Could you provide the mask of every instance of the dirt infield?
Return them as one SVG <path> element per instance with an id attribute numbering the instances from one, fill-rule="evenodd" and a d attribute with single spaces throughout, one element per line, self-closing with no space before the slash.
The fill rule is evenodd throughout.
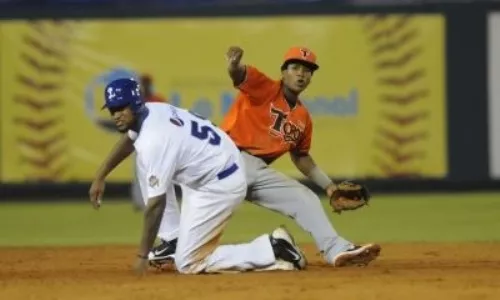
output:
<path id="1" fill-rule="evenodd" d="M 186 276 L 170 271 L 161 272 L 153 270 L 146 276 L 139 279 L 131 271 L 131 264 L 134 260 L 135 247 L 39 248 L 0 248 L 0 299 L 16 300 L 21 299 L 65 299 L 69 300 L 88 299 L 215 299 L 219 300 L 230 299 L 274 300 L 283 299 L 401 299 L 405 300 L 418 299 L 500 299 L 500 243 L 470 244 L 383 244 L 382 254 L 378 260 L 366 268 L 335 269 L 324 264 L 311 245 L 305 247 L 310 263 L 307 270 L 300 272 L 281 272 Z"/>

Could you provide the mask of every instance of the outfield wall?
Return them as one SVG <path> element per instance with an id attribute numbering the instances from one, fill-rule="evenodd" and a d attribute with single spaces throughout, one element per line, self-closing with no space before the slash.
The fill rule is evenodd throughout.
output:
<path id="1" fill-rule="evenodd" d="M 292 6 L 263 6 L 175 9 L 121 8 L 121 16 L 112 8 L 33 10 L 14 7 L 0 10 L 0 199 L 43 197 L 64 198 L 85 194 L 95 169 L 118 137 L 109 126 L 109 117 L 99 109 L 103 84 L 116 77 L 149 74 L 155 79 L 155 89 L 172 103 L 191 109 L 219 123 L 231 103 L 234 92 L 224 70 L 224 52 L 228 45 L 239 44 L 246 50 L 245 60 L 278 77 L 281 55 L 291 45 L 307 45 L 317 52 L 321 66 L 304 98 L 315 122 L 312 153 L 318 163 L 334 178 L 356 178 L 366 182 L 376 192 L 462 191 L 500 189 L 500 91 L 495 83 L 500 81 L 500 5 L 488 4 L 362 7 L 336 6 L 318 3 Z M 128 184 L 133 172 L 132 163 L 128 162 L 111 175 L 108 194 L 119 196 L 128 195 Z M 288 175 L 301 178 L 286 156 L 276 163 L 276 167 Z"/>

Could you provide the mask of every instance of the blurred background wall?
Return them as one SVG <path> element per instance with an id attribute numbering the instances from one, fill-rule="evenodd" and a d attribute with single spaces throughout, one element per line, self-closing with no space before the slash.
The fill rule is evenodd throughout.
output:
<path id="1" fill-rule="evenodd" d="M 367 183 L 374 192 L 401 192 L 491 190 L 500 188 L 500 1 L 334 0 L 330 1 L 284 0 L 266 1 L 252 0 L 39 0 L 0 0 L 0 201 L 16 199 L 84 197 L 97 167 L 118 138 L 105 111 L 100 111 L 103 84 L 114 78 L 124 76 L 147 77 L 151 79 L 153 92 L 172 104 L 194 110 L 218 123 L 230 106 L 235 92 L 226 73 L 224 55 L 228 46 L 239 45 L 245 49 L 244 61 L 258 67 L 273 77 L 278 78 L 282 56 L 288 47 L 298 45 L 310 47 L 317 54 L 321 67 L 302 99 L 314 118 L 313 155 L 320 165 L 335 179 L 357 179 Z M 133 172 L 130 160 L 111 174 L 106 193 L 117 197 L 128 195 Z M 286 156 L 275 163 L 276 168 L 291 176 L 302 178 Z"/>

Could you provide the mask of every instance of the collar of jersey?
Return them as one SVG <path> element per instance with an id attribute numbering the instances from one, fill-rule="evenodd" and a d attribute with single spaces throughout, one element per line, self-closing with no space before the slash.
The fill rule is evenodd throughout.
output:
<path id="1" fill-rule="evenodd" d="M 137 111 L 136 116 L 137 119 L 136 124 L 133 130 L 134 131 L 138 133 L 139 133 L 142 127 L 142 125 L 145 119 L 148 117 L 149 113 L 149 109 L 145 106 L 143 106 Z"/>
<path id="2" fill-rule="evenodd" d="M 284 84 L 282 80 L 281 79 L 280 84 L 281 87 L 280 92 L 281 94 L 283 99 L 287 105 L 290 110 L 291 111 L 296 109 L 298 105 L 301 105 L 301 102 L 298 96 L 297 97 L 296 101 L 294 106 L 292 107 L 290 103 L 285 96 L 284 89 Z"/>

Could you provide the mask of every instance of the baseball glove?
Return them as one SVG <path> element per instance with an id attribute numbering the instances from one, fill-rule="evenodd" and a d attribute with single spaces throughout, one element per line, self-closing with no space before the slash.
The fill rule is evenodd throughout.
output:
<path id="1" fill-rule="evenodd" d="M 370 198 L 370 195 L 368 189 L 362 185 L 348 181 L 343 181 L 338 185 L 331 195 L 330 200 L 330 204 L 334 212 L 340 214 L 342 211 L 355 210 L 367 205 Z"/>

